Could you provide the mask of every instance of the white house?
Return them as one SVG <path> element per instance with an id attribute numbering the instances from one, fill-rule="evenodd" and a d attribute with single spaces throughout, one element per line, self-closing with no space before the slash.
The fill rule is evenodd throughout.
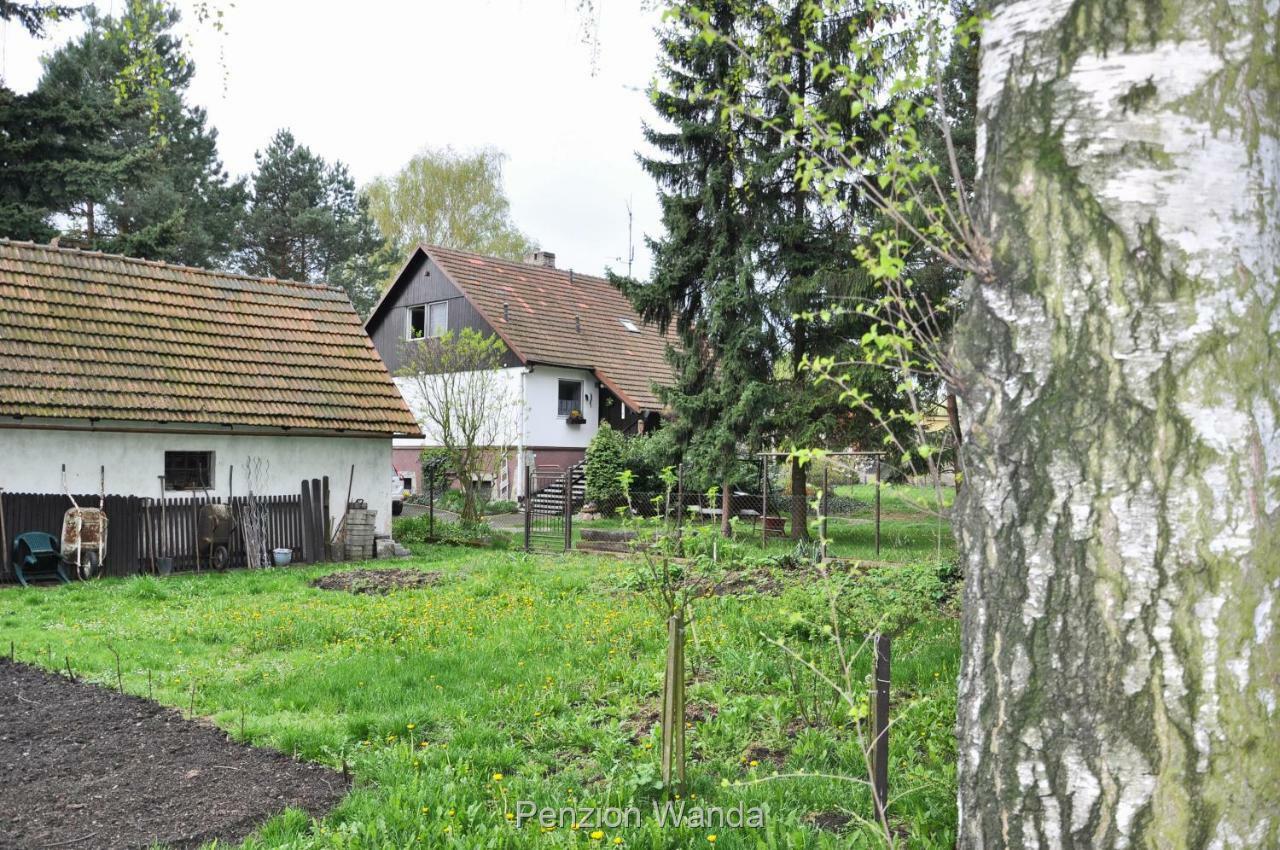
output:
<path id="1" fill-rule="evenodd" d="M 498 335 L 507 346 L 503 374 L 512 405 L 510 436 L 511 458 L 492 483 L 497 497 L 513 498 L 521 494 L 525 465 L 563 470 L 579 463 L 601 423 L 634 435 L 656 425 L 663 407 L 656 389 L 673 381 L 665 353 L 669 338 L 642 320 L 624 295 L 607 280 L 556 268 L 553 254 L 538 251 L 522 263 L 432 246 L 417 247 L 365 325 L 375 347 L 394 374 L 403 369 L 405 348 L 417 340 L 467 328 Z M 409 490 L 420 488 L 422 448 L 433 443 L 429 432 L 424 437 L 395 439 L 395 464 Z M 412 410 L 419 402 L 410 377 L 395 378 Z"/>
<path id="2" fill-rule="evenodd" d="M 0 487 L 9 492 L 61 493 L 64 464 L 71 493 L 98 493 L 100 468 L 109 494 L 157 497 L 162 486 L 170 497 L 199 493 L 244 495 L 246 459 L 260 458 L 265 475 L 259 495 L 298 495 L 302 479 L 328 477 L 344 498 L 353 464 L 352 496 L 377 509 L 380 530 L 390 530 L 393 436 L 419 436 L 419 429 L 343 291 L 326 286 L 255 278 L 89 252 L 0 240 Z M 335 523 L 343 510 L 341 497 L 331 500 Z"/>

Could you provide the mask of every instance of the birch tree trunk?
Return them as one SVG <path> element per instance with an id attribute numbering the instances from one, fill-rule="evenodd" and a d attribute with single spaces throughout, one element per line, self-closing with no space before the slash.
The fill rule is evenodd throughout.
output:
<path id="1" fill-rule="evenodd" d="M 955 346 L 963 380 L 966 482 L 957 507 L 957 528 L 967 576 L 958 728 L 960 848 L 1280 847 L 1280 649 L 1277 636 L 1280 553 L 1280 70 L 1277 0 L 1078 0 L 1017 0 L 997 4 L 984 31 L 979 100 L 980 206 L 993 251 L 994 281 L 974 283 Z"/>

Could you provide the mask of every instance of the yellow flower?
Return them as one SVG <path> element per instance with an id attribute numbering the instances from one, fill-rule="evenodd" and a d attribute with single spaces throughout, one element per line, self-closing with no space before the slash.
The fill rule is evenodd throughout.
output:
<path id="1" fill-rule="evenodd" d="M 756 767 L 759 765 L 759 761 L 754 759 L 750 761 L 749 765 L 752 767 Z"/>
<path id="2" fill-rule="evenodd" d="M 411 723 L 410 723 L 406 725 L 406 728 L 411 731 L 415 729 L 416 728 L 415 724 Z"/>
<path id="3" fill-rule="evenodd" d="M 424 805 L 421 809 L 422 814 L 427 814 L 429 811 L 429 807 L 425 806 Z"/>
<path id="4" fill-rule="evenodd" d="M 708 842 L 715 844 L 717 838 L 717 834 L 711 834 L 707 836 Z"/>
<path id="5" fill-rule="evenodd" d="M 492 780 L 496 782 L 500 782 L 504 779 L 504 775 L 499 772 L 495 772 L 492 776 Z"/>
<path id="6" fill-rule="evenodd" d="M 599 830 L 594 830 L 590 835 L 591 839 L 596 840 L 601 840 L 604 836 L 603 831 Z"/>
<path id="7" fill-rule="evenodd" d="M 514 814 L 510 812 L 505 813 L 505 818 L 509 821 L 514 820 Z"/>
<path id="8" fill-rule="evenodd" d="M 615 845 L 620 845 L 623 843 L 623 839 L 619 836 L 613 839 L 612 843 Z"/>

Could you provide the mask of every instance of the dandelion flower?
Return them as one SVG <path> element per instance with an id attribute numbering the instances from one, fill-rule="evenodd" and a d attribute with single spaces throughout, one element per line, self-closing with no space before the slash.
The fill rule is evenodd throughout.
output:
<path id="1" fill-rule="evenodd" d="M 709 834 L 707 837 L 708 842 L 714 844 L 717 839 L 717 834 Z"/>
<path id="2" fill-rule="evenodd" d="M 492 780 L 495 782 L 499 782 L 504 779 L 504 775 L 499 772 L 495 772 L 492 776 Z"/>
<path id="3" fill-rule="evenodd" d="M 599 830 L 594 830 L 590 835 L 591 839 L 595 840 L 599 840 L 603 839 L 604 835 L 603 831 Z"/>

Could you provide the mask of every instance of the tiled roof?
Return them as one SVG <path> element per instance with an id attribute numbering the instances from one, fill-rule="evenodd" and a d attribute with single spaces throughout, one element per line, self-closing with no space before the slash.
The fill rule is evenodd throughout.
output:
<path id="1" fill-rule="evenodd" d="M 672 384 L 672 370 L 664 355 L 668 338 L 642 321 L 626 297 L 606 279 L 526 263 L 496 259 L 434 246 L 421 246 L 523 361 L 589 369 L 631 408 L 659 411 L 663 406 L 653 387 Z M 637 331 L 630 331 L 623 323 L 630 323 Z"/>
<path id="2" fill-rule="evenodd" d="M 344 292 L 330 287 L 222 273 L 96 253 L 0 240 L 0 416 L 43 417 L 336 430 L 354 432 L 419 434 L 418 428 Z"/>

